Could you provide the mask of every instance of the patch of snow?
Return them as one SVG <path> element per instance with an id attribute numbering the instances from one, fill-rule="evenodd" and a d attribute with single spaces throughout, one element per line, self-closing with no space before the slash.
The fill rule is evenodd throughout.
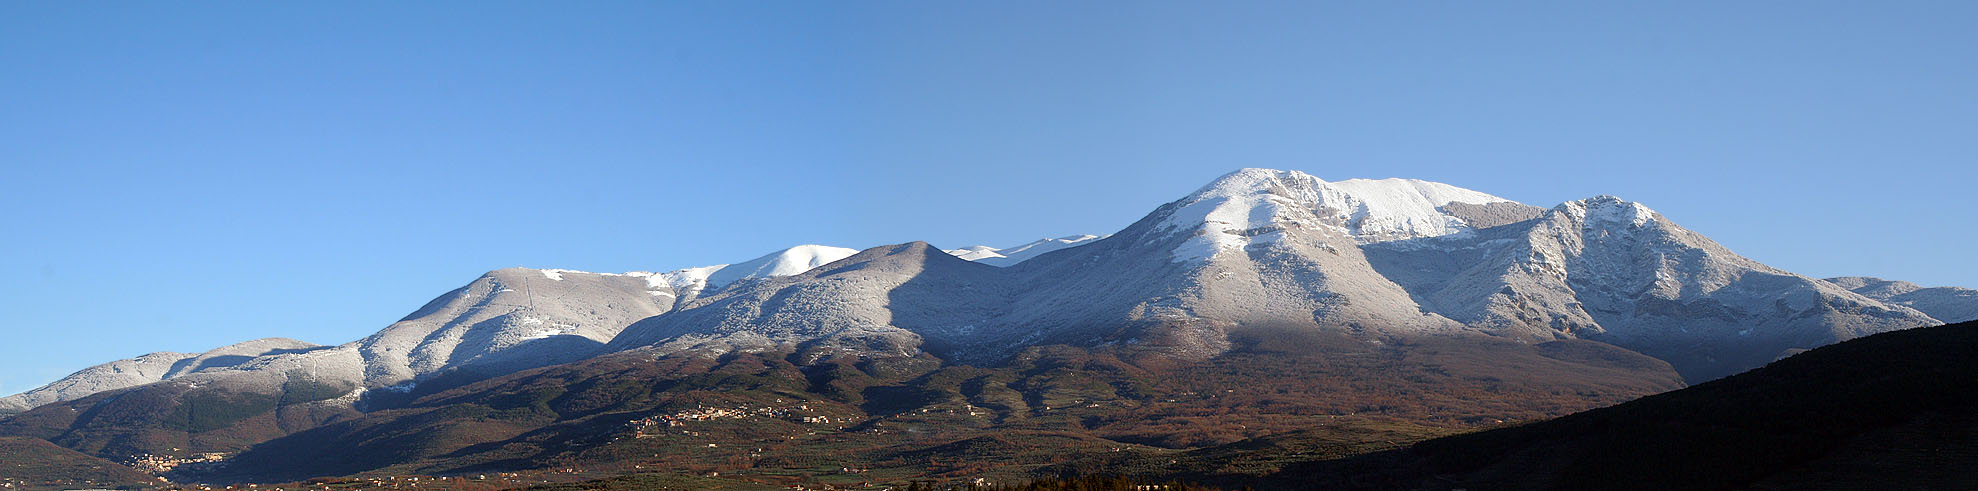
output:
<path id="1" fill-rule="evenodd" d="M 638 276 L 649 275 L 650 273 L 635 272 L 631 273 L 603 273 L 577 270 L 565 269 L 551 268 L 535 270 L 547 277 L 547 278 L 558 281 L 564 281 L 563 274 L 576 274 L 602 276 L 612 277 L 619 276 Z"/>
<path id="2" fill-rule="evenodd" d="M 687 290 L 701 288 L 717 288 L 739 280 L 800 274 L 816 267 L 854 255 L 859 251 L 854 249 L 817 245 L 802 245 L 779 251 L 741 263 L 694 267 L 660 273 L 644 272 L 629 272 L 622 275 L 643 278 L 651 289 Z M 676 292 L 648 291 L 651 296 L 677 296 Z"/>
<path id="3" fill-rule="evenodd" d="M 360 386 L 342 396 L 334 399 L 341 402 L 353 402 L 361 400 L 363 395 L 368 391 L 368 389 Z"/>
<path id="4" fill-rule="evenodd" d="M 972 261 L 979 261 L 984 259 L 999 258 L 1005 258 L 1005 255 L 999 253 L 1000 249 L 987 246 L 979 245 L 958 249 L 944 250 L 949 254 L 962 259 Z"/>
<path id="5" fill-rule="evenodd" d="M 986 246 L 975 246 L 944 251 L 952 255 L 966 260 L 1004 267 L 1019 263 L 1046 253 L 1080 245 L 1107 237 L 1086 234 L 1052 238 L 1041 239 L 1024 244 L 1005 248 L 997 248 Z"/>
<path id="6" fill-rule="evenodd" d="M 1209 234 L 1224 235 L 1220 232 L 1212 232 L 1204 231 L 1201 235 L 1189 240 L 1178 246 L 1172 252 L 1172 261 L 1177 262 L 1195 262 L 1208 261 L 1227 247 L 1229 242 L 1221 241 L 1214 237 Z"/>
<path id="7" fill-rule="evenodd" d="M 1262 243 L 1271 245 L 1284 237 L 1270 233 L 1282 224 L 1307 216 L 1330 219 L 1345 224 L 1346 231 L 1362 244 L 1407 239 L 1456 235 L 1471 231 L 1462 220 L 1438 209 L 1451 203 L 1485 204 L 1510 200 L 1445 184 L 1408 179 L 1352 180 L 1331 183 L 1301 172 L 1264 169 L 1243 169 L 1222 177 L 1188 197 L 1155 227 L 1172 233 L 1191 232 L 1195 234 L 1175 251 L 1173 259 L 1178 262 L 1205 260 L 1223 251 L 1239 250 L 1259 240 L 1249 236 L 1266 237 Z"/>
<path id="8" fill-rule="evenodd" d="M 1363 243 L 1400 239 L 1443 236 L 1466 232 L 1470 230 L 1462 220 L 1438 209 L 1451 203 L 1485 204 L 1511 201 L 1491 195 L 1445 184 L 1418 180 L 1389 178 L 1380 180 L 1352 179 L 1329 184 L 1331 189 L 1321 193 L 1318 209 L 1335 211 L 1335 215 L 1346 218 L 1358 239 Z"/>
<path id="9" fill-rule="evenodd" d="M 748 261 L 727 266 L 712 272 L 705 280 L 709 287 L 719 287 L 738 281 L 749 279 L 796 275 L 826 264 L 857 254 L 858 250 L 846 248 L 817 245 L 801 245 Z"/>
<path id="10" fill-rule="evenodd" d="M 1020 255 L 1028 257 L 1077 245 L 1090 241 L 1105 238 L 1102 236 L 1085 234 L 1055 238 L 1040 239 L 1023 245 L 998 250 L 1000 254 L 1014 258 Z"/>
<path id="11" fill-rule="evenodd" d="M 1614 196 L 1604 195 L 1586 199 L 1563 203 L 1555 208 L 1590 228 L 1603 225 L 1625 225 L 1635 228 L 1640 228 L 1655 220 L 1659 215 L 1651 209 L 1639 203 L 1626 201 Z"/>
<path id="12" fill-rule="evenodd" d="M 663 273 L 650 273 L 641 275 L 646 279 L 649 288 L 665 288 L 682 289 L 705 286 L 709 276 L 715 272 L 728 266 L 726 263 L 717 265 L 681 269 Z"/>

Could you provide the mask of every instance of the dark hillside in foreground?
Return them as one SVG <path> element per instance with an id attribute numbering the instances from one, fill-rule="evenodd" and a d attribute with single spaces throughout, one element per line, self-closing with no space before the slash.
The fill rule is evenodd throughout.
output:
<path id="1" fill-rule="evenodd" d="M 134 487 L 144 485 L 152 481 L 151 477 L 128 467 L 67 449 L 41 439 L 20 437 L 0 437 L 0 487 L 25 490 Z"/>
<path id="2" fill-rule="evenodd" d="M 1978 486 L 1978 321 L 1880 334 L 1816 349 L 1740 375 L 1611 407 L 1593 410 L 1535 424 L 1426 441 L 1405 449 L 1353 458 L 1296 465 L 1274 476 L 1270 488 L 1449 489 L 1967 489 Z"/>

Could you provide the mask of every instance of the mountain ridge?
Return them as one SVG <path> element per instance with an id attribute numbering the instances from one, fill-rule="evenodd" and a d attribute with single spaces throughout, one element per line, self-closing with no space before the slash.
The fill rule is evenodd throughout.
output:
<path id="1" fill-rule="evenodd" d="M 1942 321 L 1951 323 L 1978 320 L 1978 290 L 1958 287 L 1923 287 L 1910 282 L 1858 276 L 1830 278 L 1824 280 L 1873 299 L 1916 309 Z"/>
<path id="2" fill-rule="evenodd" d="M 1075 326 L 1115 330 L 1117 335 L 1084 336 L 1091 342 L 1139 342 L 1137 333 L 1168 340 L 1176 353 L 1212 354 L 1224 345 L 1211 325 L 1220 322 L 1278 322 L 1441 331 L 1468 329 L 1537 340 L 1599 335 L 1637 348 L 1675 352 L 1718 340 L 1691 339 L 1686 346 L 1650 347 L 1634 324 L 1656 324 L 1617 313 L 1665 312 L 1682 319 L 1713 315 L 1741 323 L 1783 304 L 1787 316 L 1827 316 L 1826 327 L 1775 337 L 1774 348 L 1697 360 L 1692 378 L 1717 376 L 1785 352 L 1882 330 L 1928 324 L 1936 319 L 1914 308 L 1921 305 L 1950 317 L 1978 317 L 1978 292 L 1903 286 L 1896 282 L 1839 279 L 1859 287 L 1809 280 L 1737 256 L 1706 238 L 1676 226 L 1647 206 L 1604 195 L 1544 209 L 1449 185 L 1410 179 L 1324 181 L 1303 172 L 1250 168 L 1233 172 L 1148 215 L 1160 219 L 1109 234 L 1045 239 L 1002 250 L 981 246 L 943 251 L 978 263 L 1000 266 L 1033 277 L 998 287 L 1024 290 L 991 315 L 961 321 L 954 329 L 992 330 L 1016 324 L 1041 327 L 1006 336 L 984 335 L 942 343 L 1001 343 L 980 357 L 1002 356 L 1027 339 L 1076 340 Z M 627 344 L 614 341 L 624 328 L 710 295 L 764 278 L 794 276 L 861 251 L 805 244 L 734 264 L 681 269 L 663 273 L 594 273 L 556 269 L 493 270 L 474 283 L 443 296 L 372 337 L 332 349 L 369 388 L 390 387 L 444 371 L 470 369 L 496 374 L 579 359 Z M 1610 283 L 1628 268 L 1655 269 L 1657 265 L 1618 255 L 1652 253 L 1664 258 L 1691 255 L 1706 276 L 1752 276 L 1800 290 L 1803 299 L 1763 306 L 1753 297 L 1731 305 L 1706 294 L 1730 285 L 1728 278 L 1711 279 L 1695 288 L 1678 288 L 1661 276 Z M 56 383 L 0 400 L 0 412 L 18 412 L 47 402 L 181 376 L 113 377 L 79 373 Z M 1118 237 L 1129 234 L 1141 242 L 1182 238 L 1168 247 L 1171 262 L 1202 263 L 1209 280 L 1156 288 L 1165 279 L 1201 275 L 1149 262 L 1126 265 Z M 1113 265 L 1103 273 L 1032 260 L 1078 248 L 1108 252 L 1070 260 Z M 1626 242 L 1641 230 L 1667 250 L 1646 252 L 1634 244 L 1596 256 L 1582 255 L 1588 244 Z M 1041 310 L 1075 294 L 1069 283 L 1093 297 L 1081 304 Z M 577 316 L 558 301 L 610 297 L 599 305 L 587 301 Z M 1171 321 L 1196 327 L 1149 333 L 1145 327 Z M 1280 299 L 1252 305 L 1232 303 L 1229 297 Z M 1142 276 L 1134 280 L 1092 280 L 1093 274 Z M 1225 257 L 1225 264 L 1210 265 L 1218 255 L 1240 253 L 1254 258 Z M 1854 290 L 1889 293 L 1875 299 Z"/>
<path id="3" fill-rule="evenodd" d="M 1384 364 L 1478 364 L 1490 352 L 1501 362 L 1555 367 L 1561 360 L 1597 368 L 1609 378 L 1595 383 L 1552 373 L 1480 375 L 1473 381 L 1430 370 L 1410 381 L 1376 379 L 1417 391 L 1400 405 L 1435 400 L 1435 390 L 1472 392 L 1551 381 L 1590 384 L 1588 401 L 1668 387 L 1716 379 L 1807 349 L 1876 333 L 1940 323 L 1914 305 L 1949 313 L 1964 305 L 1964 293 L 1868 279 L 1815 280 L 1745 258 L 1641 204 L 1603 195 L 1540 208 L 1444 184 L 1402 179 L 1326 181 L 1298 171 L 1244 169 L 1227 175 L 1107 235 L 1048 239 L 1012 248 L 941 249 L 920 241 L 855 250 L 806 244 L 738 263 L 664 272 L 596 273 L 557 269 L 508 268 L 489 272 L 364 339 L 334 346 L 297 346 L 181 371 L 147 368 L 144 377 L 61 394 L 0 422 L 0 435 L 33 436 L 106 458 L 169 450 L 237 452 L 279 439 L 286 448 L 311 445 L 310 431 L 337 423 L 356 430 L 439 409 L 401 411 L 435 395 L 545 371 L 593 375 L 570 367 L 663 360 L 695 366 L 753 360 L 776 368 L 758 383 L 858 406 L 897 395 L 962 390 L 895 377 L 939 367 L 979 374 L 1035 363 L 1041 353 L 1076 352 L 1090 368 L 1140 374 L 1244 360 L 1270 366 L 1323 353 L 1383 357 Z M 1072 393 L 1119 392 L 1111 400 L 1151 403 L 1131 382 L 1105 377 Z M 1158 431 L 1189 431 L 1212 420 L 1183 419 L 1189 423 L 1132 437 L 1149 441 L 1187 441 Z M 512 400 L 468 409 L 542 412 Z M 1318 364 L 1362 375 L 1376 362 Z M 1022 407 L 1063 407 L 1047 391 Z M 193 357 L 166 353 L 144 367 L 176 364 Z M 571 423 L 540 414 L 525 425 Z M 860 410 L 884 416 L 883 404 Z"/>
<path id="4" fill-rule="evenodd" d="M 1437 183 L 1399 179 L 1328 182 L 1297 171 L 1243 169 L 1225 176 L 1116 233 L 1024 261 L 974 284 L 981 288 L 1018 293 L 973 297 L 982 315 L 950 317 L 932 325 L 884 325 L 922 334 L 969 325 L 971 334 L 943 340 L 977 362 L 995 360 L 1028 343 L 1114 344 L 1142 352 L 1201 359 L 1227 349 L 1227 329 L 1244 324 L 1308 325 L 1376 336 L 1473 331 L 1535 341 L 1571 338 L 1599 339 L 1668 358 L 1694 382 L 1747 369 L 1791 352 L 1875 332 L 1932 324 L 1938 321 L 1908 306 L 1886 304 L 1832 284 L 1757 264 L 1637 203 L 1606 195 L 1571 201 L 1540 211 L 1489 195 Z M 886 305 L 884 288 L 820 301 L 834 309 Z M 614 342 L 610 350 L 665 343 L 664 335 L 641 333 Z"/>

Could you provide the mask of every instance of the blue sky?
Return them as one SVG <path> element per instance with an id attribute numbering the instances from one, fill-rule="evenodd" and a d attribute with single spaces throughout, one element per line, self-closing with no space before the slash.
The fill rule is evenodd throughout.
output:
<path id="1" fill-rule="evenodd" d="M 8 2 L 0 5 L 0 221 L 0 311 L 0 394 L 24 390 L 93 364 L 152 351 L 198 351 L 257 337 L 286 336 L 329 345 L 363 337 L 489 269 L 521 265 L 615 272 L 729 263 L 802 242 L 861 247 L 923 239 L 945 247 L 1016 244 L 1040 237 L 1109 232 L 1237 167 L 1294 168 L 1328 179 L 1406 177 L 1441 181 L 1543 206 L 1604 193 L 1642 202 L 1756 260 L 1812 276 L 1872 274 L 1927 284 L 1978 287 L 1972 158 L 1978 155 L 1978 34 L 1974 2 L 1795 2 L 910 2 L 316 2 Z"/>

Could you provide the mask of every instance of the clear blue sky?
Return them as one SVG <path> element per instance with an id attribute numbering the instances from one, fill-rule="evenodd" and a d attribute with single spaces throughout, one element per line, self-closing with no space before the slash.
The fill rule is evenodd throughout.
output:
<path id="1" fill-rule="evenodd" d="M 861 247 L 922 239 L 947 248 L 1113 230 L 1237 167 L 1295 168 L 1327 179 L 1408 177 L 1447 182 L 1542 206 L 1603 193 L 1640 201 L 1756 260 L 1813 276 L 1860 274 L 1978 288 L 1973 182 L 1978 180 L 1978 3 L 1968 2 L 1008 2 L 242 2 L 45 2 L 0 2 L 0 230 L 1 394 L 25 390 L 89 365 L 152 351 L 198 351 L 255 337 L 284 336 L 333 345 L 363 337 L 489 269 L 521 265 L 618 272 L 733 262 L 802 242 Z"/>

